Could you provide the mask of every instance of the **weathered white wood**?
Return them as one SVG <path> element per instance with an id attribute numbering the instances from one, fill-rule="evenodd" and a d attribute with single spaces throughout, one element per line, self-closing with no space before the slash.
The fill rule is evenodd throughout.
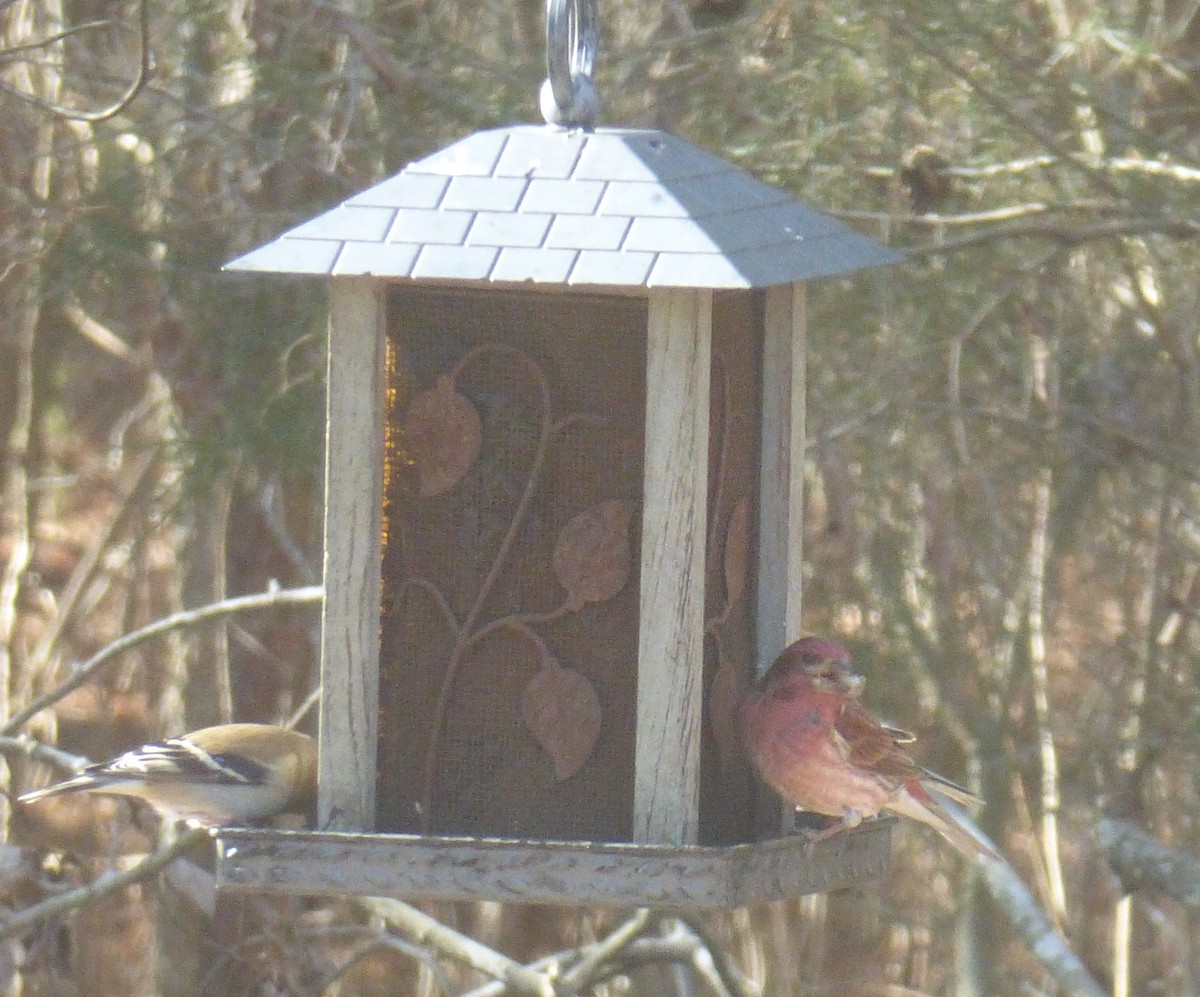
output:
<path id="1" fill-rule="evenodd" d="M 633 841 L 681 846 L 697 841 L 703 662 L 703 632 L 712 298 L 708 289 L 652 289 L 649 294 L 643 514 L 642 534 Z"/>
<path id="2" fill-rule="evenodd" d="M 762 400 L 756 658 L 758 674 L 765 672 L 782 649 L 801 635 L 803 524 L 803 485 L 805 446 L 806 340 L 804 283 L 774 286 L 766 291 L 762 381 Z"/>
<path id="3" fill-rule="evenodd" d="M 331 280 L 327 400 L 324 569 L 325 595 L 322 622 L 319 826 L 343 830 L 371 831 L 375 819 L 384 422 L 385 402 L 385 301 L 380 282 L 371 278 L 343 277 Z"/>
<path id="4" fill-rule="evenodd" d="M 795 835 L 758 844 L 720 848 L 554 842 L 405 835 L 364 835 L 224 829 L 217 833 L 217 885 L 222 896 L 249 890 L 305 895 L 344 895 L 563 903 L 586 905 L 717 907 L 726 909 L 803 893 L 824 892 L 879 876 L 887 866 L 893 818 L 882 818 L 810 846 L 807 837 Z"/>

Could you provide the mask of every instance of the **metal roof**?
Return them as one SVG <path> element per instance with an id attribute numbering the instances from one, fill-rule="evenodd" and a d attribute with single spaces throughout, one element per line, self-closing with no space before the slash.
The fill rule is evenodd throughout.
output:
<path id="1" fill-rule="evenodd" d="M 634 129 L 567 130 L 530 125 L 474 133 L 230 263 L 226 269 L 297 274 L 361 275 L 418 280 L 517 282 L 630 287 L 761 287 L 836 274 L 897 261 L 901 255 L 680 139 L 658 131 Z"/>

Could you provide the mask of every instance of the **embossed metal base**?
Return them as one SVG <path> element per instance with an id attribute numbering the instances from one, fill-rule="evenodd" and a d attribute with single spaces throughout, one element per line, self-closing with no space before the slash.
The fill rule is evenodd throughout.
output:
<path id="1" fill-rule="evenodd" d="M 403 835 L 324 833 L 226 829 L 217 832 L 217 889 L 311 895 L 414 897 L 578 904 L 731 908 L 807 893 L 828 892 L 880 876 L 888 865 L 892 820 L 881 818 L 816 844 L 809 851 L 802 835 L 728 847 L 683 847 Z"/>

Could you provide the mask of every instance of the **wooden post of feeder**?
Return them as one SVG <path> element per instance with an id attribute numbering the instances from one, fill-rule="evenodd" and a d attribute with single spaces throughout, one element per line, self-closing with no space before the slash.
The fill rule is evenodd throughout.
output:
<path id="1" fill-rule="evenodd" d="M 712 304 L 711 290 L 653 289 L 649 295 L 644 475 L 633 840 L 637 842 L 672 845 L 696 844 L 699 830 L 700 743 L 703 675 L 704 601 Z"/>
<path id="2" fill-rule="evenodd" d="M 320 744 L 318 826 L 330 830 L 370 831 L 374 828 L 377 737 L 382 519 L 384 422 L 386 381 L 383 286 L 369 277 L 339 277 L 331 280 L 329 318 L 324 566 L 325 592 L 322 621 L 322 691 L 320 703 Z"/>
<path id="3" fill-rule="evenodd" d="M 760 676 L 768 670 L 779 651 L 802 635 L 803 489 L 806 436 L 806 285 L 802 282 L 769 287 L 765 292 L 764 337 L 762 356 L 762 407 L 760 427 L 759 550 L 756 614 L 755 671 Z M 786 826 L 793 809 L 759 785 L 756 822 L 759 835 L 770 838 Z"/>
<path id="4" fill-rule="evenodd" d="M 770 287 L 766 291 L 762 377 L 761 451 L 759 494 L 759 551 L 756 621 L 756 672 L 764 674 L 779 651 L 801 635 L 803 527 L 803 485 L 805 446 L 806 374 L 805 283 L 797 282 Z"/>

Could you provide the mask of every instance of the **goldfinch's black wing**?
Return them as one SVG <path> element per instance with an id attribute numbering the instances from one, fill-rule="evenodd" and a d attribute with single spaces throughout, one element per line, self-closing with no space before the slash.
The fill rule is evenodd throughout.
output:
<path id="1" fill-rule="evenodd" d="M 89 767 L 85 773 L 106 778 L 122 778 L 137 777 L 149 782 L 158 780 L 185 781 L 210 784 L 252 785 L 262 782 L 269 773 L 263 765 L 237 753 L 211 753 L 183 738 L 174 738 L 160 743 L 150 744 L 126 753 L 107 763 Z"/>

